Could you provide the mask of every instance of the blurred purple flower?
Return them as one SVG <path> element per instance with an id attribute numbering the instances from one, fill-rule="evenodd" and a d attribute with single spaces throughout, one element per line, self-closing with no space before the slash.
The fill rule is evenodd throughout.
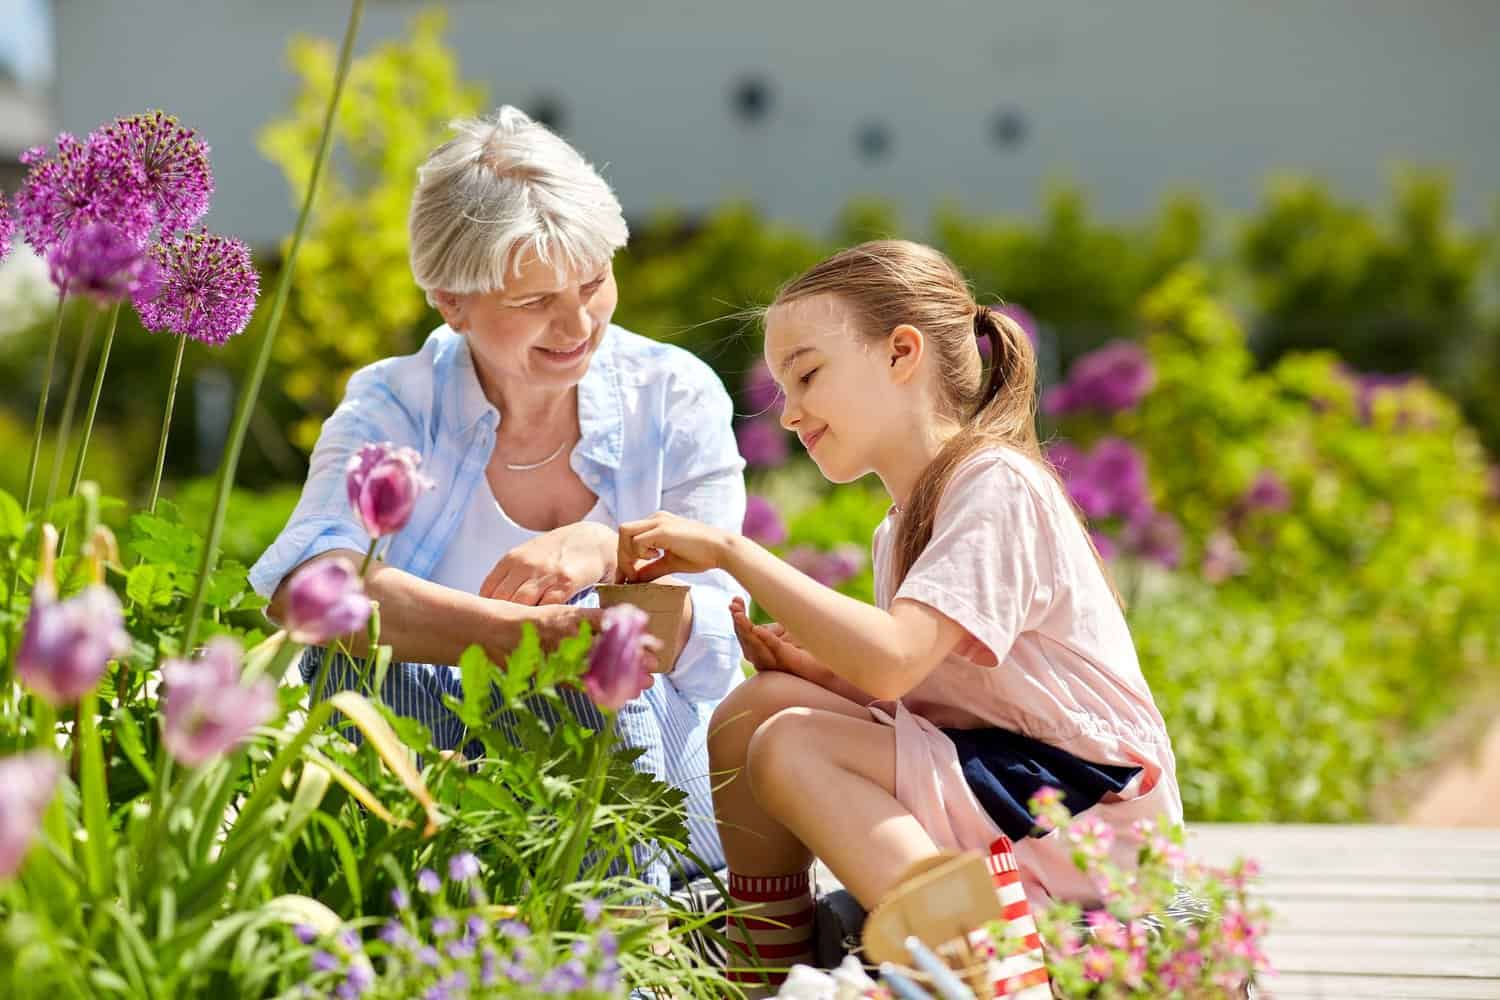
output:
<path id="1" fill-rule="evenodd" d="M 1039 340 L 1037 319 L 1026 308 L 1018 304 L 1011 303 L 996 307 L 995 311 L 1012 319 L 1019 325 L 1030 341 L 1034 348 L 1038 345 Z"/>
<path id="2" fill-rule="evenodd" d="M 1259 474 L 1240 500 L 1240 505 L 1246 510 L 1257 511 L 1284 512 L 1291 506 L 1291 496 L 1283 481 L 1273 472 L 1266 470 Z"/>
<path id="3" fill-rule="evenodd" d="M 12 215 L 3 191 L 0 191 L 0 263 L 6 258 L 11 250 L 13 237 L 15 229 L 15 221 Z"/>
<path id="4" fill-rule="evenodd" d="M 145 329 L 182 335 L 209 345 L 220 345 L 244 329 L 253 313 L 259 290 L 259 279 L 247 247 L 241 241 L 200 231 L 170 236 L 148 250 L 160 273 L 160 287 L 152 295 L 136 295 L 135 305 Z"/>
<path id="5" fill-rule="evenodd" d="M 44 580 L 37 583 L 16 658 L 16 673 L 23 685 L 56 706 L 72 704 L 96 686 L 109 661 L 124 655 L 130 648 L 129 635 L 125 632 L 122 607 L 114 592 L 102 584 L 93 584 L 67 600 L 58 603 L 52 583 Z"/>
<path id="6" fill-rule="evenodd" d="M 753 414 L 760 415 L 773 408 L 782 398 L 781 390 L 765 360 L 758 360 L 750 370 L 746 377 L 744 388 L 747 406 Z"/>
<path id="7" fill-rule="evenodd" d="M 405 910 L 409 905 L 410 900 L 408 894 L 402 889 L 398 887 L 392 889 L 389 896 L 392 907 L 399 912 Z"/>
<path id="8" fill-rule="evenodd" d="M 1119 438 L 1109 437 L 1100 440 L 1088 454 L 1085 469 L 1080 470 L 1080 476 L 1097 485 L 1108 495 L 1108 515 L 1134 520 L 1140 518 L 1150 507 L 1145 461 L 1140 452 L 1129 442 Z"/>
<path id="9" fill-rule="evenodd" d="M 656 646 L 656 640 L 648 634 L 649 616 L 634 605 L 622 604 L 606 609 L 602 619 L 602 630 L 589 654 L 589 665 L 583 679 L 585 688 L 591 700 L 602 709 L 616 711 L 643 692 L 650 684 L 651 678 L 646 666 L 645 653 Z"/>
<path id="10" fill-rule="evenodd" d="M 440 938 L 446 937 L 454 933 L 457 928 L 456 922 L 450 917 L 440 915 L 432 919 L 430 926 L 431 933 Z"/>
<path id="11" fill-rule="evenodd" d="M 1060 415 L 1087 409 L 1108 413 L 1124 411 L 1134 408 L 1155 384 L 1155 373 L 1149 357 L 1140 345 L 1129 341 L 1115 341 L 1080 357 L 1074 364 L 1066 381 L 1047 392 L 1042 406 L 1049 415 Z"/>
<path id="12" fill-rule="evenodd" d="M 245 686 L 241 681 L 242 650 L 236 640 L 221 635 L 210 640 L 199 660 L 169 659 L 161 669 L 166 694 L 162 727 L 163 744 L 174 759 L 189 767 L 201 766 L 235 749 L 272 716 L 277 706 L 275 682 L 264 676 Z"/>
<path id="13" fill-rule="evenodd" d="M 838 587 L 863 569 L 865 564 L 865 553 L 859 546 L 850 544 L 827 551 L 810 546 L 797 546 L 785 554 L 786 562 L 825 586 Z"/>
<path id="14" fill-rule="evenodd" d="M 339 931 L 336 937 L 336 941 L 345 952 L 353 953 L 362 951 L 363 947 L 362 941 L 358 931 L 351 927 L 345 927 Z"/>
<path id="15" fill-rule="evenodd" d="M 778 510 L 766 497 L 756 494 L 750 494 L 747 498 L 745 515 L 742 526 L 742 534 L 753 541 L 766 546 L 776 546 L 787 540 L 787 528 Z"/>
<path id="16" fill-rule="evenodd" d="M 346 973 L 346 978 L 339 988 L 344 991 L 344 996 L 354 997 L 361 996 L 369 990 L 374 984 L 374 973 L 372 967 L 364 960 L 351 963 Z"/>
<path id="17" fill-rule="evenodd" d="M 322 645 L 337 637 L 353 633 L 364 627 L 371 613 L 371 605 L 363 590 L 362 582 L 353 564 L 346 557 L 339 556 L 314 562 L 294 572 L 288 587 L 286 611 L 286 627 L 293 641 L 310 645 Z"/>
<path id="18" fill-rule="evenodd" d="M 1246 561 L 1232 534 L 1223 530 L 1217 530 L 1206 539 L 1201 567 L 1201 573 L 1206 580 L 1216 584 L 1243 573 L 1246 567 Z"/>
<path id="19" fill-rule="evenodd" d="M 157 219 L 146 191 L 143 167 L 119 138 L 96 132 L 83 143 L 67 132 L 57 136 L 57 155 L 49 159 L 41 148 L 29 150 L 21 160 L 31 168 L 15 199 L 27 243 L 43 257 L 75 230 L 91 222 L 107 222 L 119 228 L 131 239 L 144 243 Z"/>
<path id="20" fill-rule="evenodd" d="M 749 466 L 770 468 L 782 465 L 790 455 L 786 434 L 773 418 L 760 418 L 741 422 L 736 429 L 736 437 L 740 453 Z"/>
<path id="21" fill-rule="evenodd" d="M 0 759 L 0 880 L 8 879 L 19 870 L 52 799 L 63 770 L 61 761 L 51 752 L 44 750 L 33 750 Z"/>
<path id="22" fill-rule="evenodd" d="M 1113 560 L 1118 552 L 1118 548 L 1113 538 L 1101 530 L 1097 529 L 1090 529 L 1089 534 L 1092 541 L 1101 558 L 1105 560 Z"/>
<path id="23" fill-rule="evenodd" d="M 600 919 L 603 911 L 603 905 L 599 900 L 590 898 L 583 901 L 580 908 L 585 921 L 589 923 L 593 923 Z"/>
<path id="24" fill-rule="evenodd" d="M 1383 394 L 1404 389 L 1417 381 L 1417 377 L 1408 373 L 1361 373 L 1343 366 L 1341 371 L 1354 387 L 1359 420 L 1366 425 L 1372 420 L 1376 401 Z M 1397 426 L 1403 426 L 1409 418 L 1404 414 L 1397 414 Z"/>
<path id="25" fill-rule="evenodd" d="M 339 970 L 342 966 L 341 961 L 329 952 L 321 950 L 316 950 L 311 954 L 310 963 L 313 970 L 319 972 L 331 972 Z"/>
<path id="26" fill-rule="evenodd" d="M 317 929 L 307 924 L 299 923 L 293 926 L 293 934 L 299 942 L 304 945 L 310 945 L 317 941 L 321 936 Z"/>
<path id="27" fill-rule="evenodd" d="M 417 878 L 417 887 L 423 894 L 434 895 L 441 890 L 441 880 L 434 870 L 424 867 L 419 872 Z"/>
<path id="28" fill-rule="evenodd" d="M 149 297 L 155 294 L 161 281 L 157 265 L 137 241 L 109 222 L 90 222 L 75 230 L 53 247 L 48 254 L 49 273 L 53 283 L 63 295 L 85 293 L 98 301 L 109 302 L 122 301 L 136 296 Z"/>
<path id="29" fill-rule="evenodd" d="M 1044 455 L 1057 471 L 1060 477 L 1066 482 L 1072 474 L 1076 473 L 1083 466 L 1083 452 L 1076 446 L 1067 440 L 1054 440 L 1046 446 Z"/>
<path id="30" fill-rule="evenodd" d="M 451 858 L 448 863 L 449 878 L 457 883 L 463 883 L 479 876 L 480 870 L 478 859 L 473 853 L 465 851 Z"/>
<path id="31" fill-rule="evenodd" d="M 419 472 L 421 454 L 409 447 L 398 447 L 390 442 L 364 444 L 348 461 L 346 467 L 346 491 L 351 505 L 366 531 L 373 538 L 385 537 L 400 531 L 408 521 L 421 493 L 434 487 L 434 482 Z"/>
<path id="32" fill-rule="evenodd" d="M 1170 514 L 1158 511 L 1129 523 L 1124 528 L 1121 539 L 1127 549 L 1142 557 L 1158 563 L 1168 569 L 1176 568 L 1180 564 L 1182 553 L 1182 532 L 1177 520 Z"/>
<path id="33" fill-rule="evenodd" d="M 142 168 L 144 191 L 151 202 L 163 235 L 190 228 L 207 212 L 214 187 L 207 145 L 197 138 L 194 130 L 182 126 L 175 117 L 156 110 L 119 119 L 99 131 L 116 140 L 133 155 Z"/>

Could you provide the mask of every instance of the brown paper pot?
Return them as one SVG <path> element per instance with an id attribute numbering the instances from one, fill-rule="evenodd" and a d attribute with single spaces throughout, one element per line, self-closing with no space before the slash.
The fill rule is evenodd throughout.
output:
<path id="1" fill-rule="evenodd" d="M 689 585 L 654 582 L 638 584 L 601 584 L 596 587 L 602 609 L 622 604 L 632 604 L 646 613 L 649 619 L 648 631 L 662 644 L 658 659 L 660 673 L 668 671 L 675 662 L 678 652 L 678 637 L 682 621 L 687 613 L 690 589 Z"/>
<path id="2" fill-rule="evenodd" d="M 863 950 L 869 963 L 891 962 L 909 971 L 919 982 L 927 978 L 908 968 L 912 961 L 904 943 L 908 936 L 914 936 L 945 960 L 981 997 L 992 995 L 985 982 L 984 963 L 969 951 L 968 933 L 990 921 L 1003 919 L 1003 913 L 985 860 L 977 853 L 945 853 L 911 866 L 894 890 L 868 915 L 863 931 Z"/>

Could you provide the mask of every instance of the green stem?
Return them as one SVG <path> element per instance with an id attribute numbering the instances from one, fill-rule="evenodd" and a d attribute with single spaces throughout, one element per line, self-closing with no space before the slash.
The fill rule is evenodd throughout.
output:
<path id="1" fill-rule="evenodd" d="M 548 930 L 556 932 L 565 906 L 571 897 L 562 890 L 564 886 L 576 882 L 607 772 L 610 753 L 607 742 L 612 739 L 613 727 L 607 723 L 603 730 L 595 733 L 591 745 L 591 755 L 585 787 L 585 799 L 580 813 L 575 817 L 572 835 L 563 856 L 561 866 L 556 873 L 559 881 Z"/>
<path id="2" fill-rule="evenodd" d="M 107 793 L 107 775 L 98 726 L 98 700 L 96 692 L 89 692 L 79 703 L 74 734 L 81 751 L 80 785 L 84 826 L 88 836 L 84 846 L 85 866 L 91 891 L 96 898 L 102 898 L 105 893 L 113 859 L 112 840 Z"/>
<path id="3" fill-rule="evenodd" d="M 35 421 L 33 442 L 28 467 L 23 508 L 26 513 L 30 512 L 45 423 L 45 417 L 50 386 L 53 377 L 61 331 L 66 294 L 59 293 L 58 305 L 50 338 L 47 359 Z"/>
<path id="4" fill-rule="evenodd" d="M 379 538 L 375 536 L 371 541 L 359 570 L 359 577 L 363 581 L 366 576 L 368 568 L 373 560 L 374 555 Z"/>
<path id="5" fill-rule="evenodd" d="M 307 188 L 289 248 L 279 276 L 265 333 L 248 380 L 240 395 L 219 472 L 215 500 L 184 636 L 184 649 L 190 651 L 194 644 L 208 582 L 222 534 L 229 493 L 235 478 L 239 456 L 249 423 L 270 358 L 321 175 L 332 140 L 336 113 L 352 58 L 355 40 L 364 6 L 364 0 L 352 0 L 329 104 Z"/>
<path id="6" fill-rule="evenodd" d="M 151 490 L 148 505 L 148 513 L 154 514 L 158 499 L 177 387 L 187 339 L 185 335 L 179 334 L 172 375 L 170 380 Z"/>
<path id="7" fill-rule="evenodd" d="M 92 430 L 104 382 L 121 305 L 118 301 L 111 309 L 108 324 L 94 383 L 92 388 L 91 397 L 69 487 L 69 496 L 76 496 L 81 481 Z"/>
<path id="8" fill-rule="evenodd" d="M 97 323 L 97 312 L 91 309 L 85 324 L 84 332 L 71 368 L 68 387 L 57 433 L 57 443 L 55 447 L 49 483 L 42 510 L 49 508 L 56 497 L 67 452 L 68 443 L 85 365 L 90 354 Z"/>

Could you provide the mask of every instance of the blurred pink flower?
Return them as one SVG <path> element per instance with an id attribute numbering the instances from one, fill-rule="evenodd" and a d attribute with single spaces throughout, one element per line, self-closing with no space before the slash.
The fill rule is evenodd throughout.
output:
<path id="1" fill-rule="evenodd" d="M 1205 543 L 1201 569 L 1203 577 L 1211 583 L 1220 583 L 1245 571 L 1247 564 L 1244 554 L 1239 548 L 1233 535 L 1221 529 L 1210 534 Z"/>
<path id="2" fill-rule="evenodd" d="M 742 422 L 737 426 L 735 433 L 740 454 L 749 466 L 769 468 L 782 465 L 789 456 L 789 447 L 786 434 L 774 418 L 764 417 Z"/>
<path id="3" fill-rule="evenodd" d="M 633 605 L 623 604 L 609 608 L 604 612 L 601 631 L 589 655 L 589 667 L 583 678 L 588 696 L 602 709 L 616 711 L 638 696 L 650 685 L 651 678 L 644 655 L 659 645 L 647 632 L 649 618 L 645 612 Z"/>
<path id="4" fill-rule="evenodd" d="M 434 482 L 417 471 L 422 457 L 411 447 L 398 447 L 390 442 L 364 444 L 348 461 L 346 467 L 346 489 L 350 503 L 368 534 L 373 538 L 385 537 L 401 530 L 409 519 L 421 492 L 434 488 Z"/>
<path id="5" fill-rule="evenodd" d="M 109 661 L 128 653 L 131 643 L 125 630 L 121 604 L 112 590 L 101 584 L 92 584 L 65 601 L 57 602 L 53 585 L 45 580 L 37 583 L 16 658 L 16 673 L 23 685 L 56 706 L 71 705 L 97 685 Z"/>
<path id="6" fill-rule="evenodd" d="M 784 558 L 786 562 L 825 586 L 835 588 L 846 582 L 865 567 L 865 553 L 858 545 L 846 544 L 829 551 L 810 546 L 799 546 L 787 552 Z"/>
<path id="7" fill-rule="evenodd" d="M 765 497 L 758 494 L 750 494 L 747 498 L 745 515 L 742 526 L 742 535 L 762 545 L 773 546 L 783 543 L 787 538 L 787 529 L 785 523 L 776 507 Z"/>
<path id="8" fill-rule="evenodd" d="M 264 724 L 274 713 L 277 703 L 274 681 L 263 677 L 247 686 L 241 683 L 242 651 L 237 641 L 223 635 L 210 640 L 198 660 L 170 659 L 161 668 L 165 690 L 162 730 L 163 744 L 175 760 L 189 767 L 200 766 L 234 749 L 246 740 L 257 726 Z"/>
<path id="9" fill-rule="evenodd" d="M 1105 982 L 1113 977 L 1114 969 L 1113 957 L 1109 950 L 1097 945 L 1088 948 L 1083 961 L 1083 972 L 1086 979 L 1095 982 Z"/>
<path id="10" fill-rule="evenodd" d="M 1141 345 L 1128 341 L 1115 341 L 1080 357 L 1073 365 L 1065 382 L 1049 390 L 1043 398 L 1043 410 L 1050 415 L 1063 415 L 1083 410 L 1093 410 L 1109 413 L 1133 409 L 1155 385 L 1155 369 Z"/>
<path id="11" fill-rule="evenodd" d="M 772 409 L 782 398 L 781 390 L 764 359 L 757 361 L 747 374 L 744 386 L 746 404 L 751 413 L 758 416 Z"/>
<path id="12" fill-rule="evenodd" d="M 371 605 L 363 590 L 362 582 L 353 564 L 346 558 L 339 556 L 314 562 L 297 570 L 289 583 L 285 623 L 292 640 L 305 644 L 322 645 L 337 637 L 356 632 L 364 627 L 371 613 Z"/>
<path id="13" fill-rule="evenodd" d="M 54 795 L 63 770 L 61 761 L 51 752 L 44 750 L 33 750 L 0 759 L 0 880 L 9 879 L 19 870 Z"/>

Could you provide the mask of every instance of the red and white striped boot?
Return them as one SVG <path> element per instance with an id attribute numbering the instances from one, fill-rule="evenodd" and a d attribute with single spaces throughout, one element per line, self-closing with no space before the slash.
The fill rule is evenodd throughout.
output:
<path id="1" fill-rule="evenodd" d="M 993 997 L 1008 1000 L 1051 1000 L 1052 994 L 1038 930 L 1023 887 L 1012 841 L 1002 835 L 990 845 L 987 862 L 1003 912 L 1008 933 L 1006 941 L 989 941 L 984 931 L 976 932 L 970 946 L 993 953 L 989 960 L 989 979 L 993 985 Z"/>

